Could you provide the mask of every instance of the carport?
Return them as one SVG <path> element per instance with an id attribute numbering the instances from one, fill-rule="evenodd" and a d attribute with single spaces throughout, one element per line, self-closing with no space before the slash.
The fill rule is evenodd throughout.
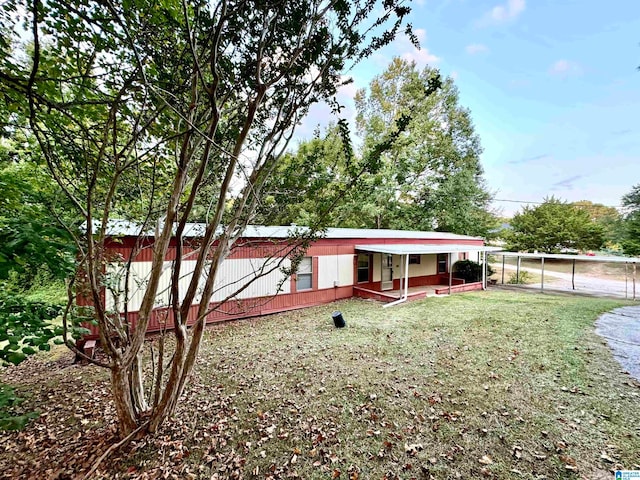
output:
<path id="1" fill-rule="evenodd" d="M 501 283 L 504 284 L 505 261 L 505 257 L 516 258 L 516 280 L 519 281 L 522 258 L 540 259 L 541 271 L 541 291 L 544 291 L 544 283 L 545 259 L 562 260 L 567 260 L 572 262 L 571 282 L 573 290 L 576 290 L 575 282 L 576 262 L 582 261 L 587 262 L 616 263 L 625 265 L 625 298 L 628 298 L 630 293 L 632 299 L 636 301 L 636 284 L 637 266 L 640 262 L 640 258 L 636 257 L 609 256 L 595 255 L 552 254 L 544 253 L 527 253 L 499 251 L 492 254 L 502 256 L 502 276 Z"/>

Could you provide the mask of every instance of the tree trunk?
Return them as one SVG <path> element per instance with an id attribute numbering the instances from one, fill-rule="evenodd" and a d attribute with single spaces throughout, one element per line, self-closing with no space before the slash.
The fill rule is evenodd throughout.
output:
<path id="1" fill-rule="evenodd" d="M 145 394 L 143 381 L 144 377 L 142 369 L 142 352 L 141 350 L 133 363 L 131 367 L 130 376 L 131 379 L 130 384 L 131 393 L 134 407 L 136 412 L 140 413 L 148 411 L 148 403 Z"/>
<path id="2" fill-rule="evenodd" d="M 111 376 L 112 392 L 115 404 L 120 430 L 120 436 L 124 438 L 138 427 L 136 411 L 133 402 L 129 379 L 130 378 L 128 369 L 123 369 L 118 363 L 111 369 Z"/>
<path id="3" fill-rule="evenodd" d="M 151 413 L 149 428 L 149 432 L 155 432 L 165 419 L 173 413 L 180 391 L 181 378 L 184 373 L 185 354 L 187 337 L 187 329 L 185 325 L 177 324 L 174 331 L 176 338 L 176 348 L 173 356 L 171 368 L 168 380 L 161 395 L 161 400 Z M 158 376 L 162 372 L 157 372 Z"/>

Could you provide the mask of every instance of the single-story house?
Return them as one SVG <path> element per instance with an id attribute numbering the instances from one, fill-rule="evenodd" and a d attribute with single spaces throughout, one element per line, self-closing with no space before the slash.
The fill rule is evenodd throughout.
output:
<path id="1" fill-rule="evenodd" d="M 291 260 L 287 258 L 292 230 L 301 227 L 279 226 L 249 226 L 233 247 L 230 254 L 223 262 L 217 277 L 216 286 L 207 320 L 211 322 L 256 316 L 317 305 L 355 296 L 376 299 L 390 304 L 430 295 L 485 288 L 487 280 L 469 285 L 452 275 L 452 265 L 459 259 L 482 260 L 486 252 L 498 249 L 485 246 L 482 238 L 438 232 L 336 228 L 330 228 L 319 238 L 311 242 L 299 264 L 295 273 L 291 273 Z M 145 279 L 150 273 L 153 248 L 153 237 L 150 233 L 141 243 L 137 229 L 124 221 L 109 227 L 110 238 L 104 247 L 111 262 L 106 268 L 107 279 L 103 300 L 107 309 L 122 314 L 126 310 L 129 322 L 135 322 L 144 292 Z M 161 330 L 167 317 L 171 266 L 176 250 L 172 245 L 166 255 L 166 270 L 162 277 L 156 301 L 157 315 L 149 322 L 149 331 Z M 181 287 L 186 290 L 196 262 L 188 254 L 194 250 L 184 249 L 181 271 Z M 203 225 L 189 224 L 184 235 L 197 241 L 203 230 Z M 89 300 L 78 298 L 78 304 L 90 304 Z M 195 320 L 197 303 L 191 309 Z M 125 267 L 131 259 L 130 269 Z M 125 281 L 129 288 L 125 293 Z M 250 280 L 249 286 L 241 289 Z"/>

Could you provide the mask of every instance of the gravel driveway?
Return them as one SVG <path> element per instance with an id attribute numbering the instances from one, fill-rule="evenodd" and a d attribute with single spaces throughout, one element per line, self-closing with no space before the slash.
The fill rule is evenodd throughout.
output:
<path id="1" fill-rule="evenodd" d="M 606 339 L 613 352 L 614 357 L 631 376 L 640 381 L 640 306 L 632 306 L 619 308 L 604 314 L 596 321 L 596 333 Z"/>

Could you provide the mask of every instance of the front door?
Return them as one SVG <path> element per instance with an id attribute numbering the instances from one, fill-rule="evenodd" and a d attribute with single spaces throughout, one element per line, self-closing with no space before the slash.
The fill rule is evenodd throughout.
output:
<path id="1" fill-rule="evenodd" d="M 382 254 L 381 284 L 381 290 L 393 290 L 393 272 L 392 268 L 393 264 L 393 256 L 389 254 Z"/>

